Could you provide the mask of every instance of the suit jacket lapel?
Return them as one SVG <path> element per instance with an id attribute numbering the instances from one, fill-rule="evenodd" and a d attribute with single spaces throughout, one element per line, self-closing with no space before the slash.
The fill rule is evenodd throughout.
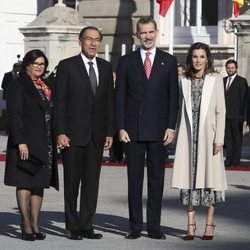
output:
<path id="1" fill-rule="evenodd" d="M 192 111 L 191 94 L 191 80 L 186 78 L 182 80 L 182 86 L 183 98 L 185 103 L 186 109 L 187 114 L 190 125 L 191 130 L 192 132 Z"/>
<path id="2" fill-rule="evenodd" d="M 159 49 L 156 48 L 156 52 L 154 60 L 152 67 L 150 78 L 155 75 L 157 75 L 157 73 L 159 70 L 164 64 L 164 63 L 161 59 L 161 57 L 159 53 Z"/>
<path id="3" fill-rule="evenodd" d="M 213 90 L 215 82 L 213 77 L 209 75 L 206 75 L 203 87 L 202 94 L 201 102 L 200 107 L 200 129 L 201 131 L 205 122 L 205 120 L 207 113 L 209 105 Z"/>
<path id="4" fill-rule="evenodd" d="M 99 83 L 96 90 L 96 94 L 95 97 L 97 98 L 100 94 L 103 88 L 103 83 L 105 72 L 105 70 L 100 59 L 99 61 L 99 58 L 96 58 L 98 70 L 99 75 L 98 82 Z"/>
<path id="5" fill-rule="evenodd" d="M 204 82 L 202 92 L 201 102 L 200 107 L 200 114 L 199 127 L 201 131 L 204 125 L 207 113 L 215 82 L 213 77 L 209 75 L 207 75 Z M 191 80 L 189 79 L 183 79 L 182 82 L 182 87 L 184 100 L 186 104 L 186 109 L 190 125 L 191 131 L 192 129 L 192 110 L 191 91 Z"/>
<path id="6" fill-rule="evenodd" d="M 86 86 L 86 87 L 90 93 L 90 94 L 94 99 L 94 96 L 93 89 L 92 89 L 88 73 L 81 56 L 80 53 L 77 58 L 77 60 L 76 64 L 79 69 L 79 73 L 80 75 L 79 79 L 82 79 L 82 84 L 85 84 Z"/>
<path id="7" fill-rule="evenodd" d="M 137 73 L 138 71 L 138 75 L 139 81 L 144 88 L 145 86 L 145 82 L 148 80 L 146 76 L 142 60 L 140 52 L 140 49 L 139 49 L 134 53 L 134 57 L 131 60 L 132 67 L 134 68 Z"/>

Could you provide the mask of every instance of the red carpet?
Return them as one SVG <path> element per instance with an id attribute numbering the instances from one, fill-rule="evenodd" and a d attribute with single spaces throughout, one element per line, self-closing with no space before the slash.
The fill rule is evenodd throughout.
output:
<path id="1" fill-rule="evenodd" d="M 104 167 L 127 167 L 127 165 L 123 163 L 111 163 L 103 162 L 102 165 Z M 165 168 L 172 168 L 173 166 L 173 164 L 171 163 L 166 163 L 165 166 Z"/>
<path id="2" fill-rule="evenodd" d="M 231 171 L 250 171 L 250 166 L 245 165 L 241 165 L 237 167 L 226 167 L 226 170 Z M 128 165 L 124 164 L 114 163 L 109 163 L 103 162 L 102 166 L 105 167 L 125 167 Z M 171 168 L 173 167 L 173 163 L 166 163 L 165 166 L 165 168 Z"/>
<path id="3" fill-rule="evenodd" d="M 0 161 L 5 161 L 5 154 L 1 153 L 0 154 Z"/>
<path id="4" fill-rule="evenodd" d="M 237 167 L 226 167 L 226 170 L 231 171 L 250 171 L 250 166 L 246 164 L 247 165 L 243 165 L 243 164 Z M 126 167 L 127 165 L 123 163 L 111 163 L 103 162 L 102 166 L 105 167 Z M 0 153 L 0 161 L 5 161 L 5 153 Z M 165 168 L 171 168 L 173 167 L 173 163 L 166 163 L 165 166 Z M 61 164 L 61 161 L 57 162 L 60 164 Z"/>

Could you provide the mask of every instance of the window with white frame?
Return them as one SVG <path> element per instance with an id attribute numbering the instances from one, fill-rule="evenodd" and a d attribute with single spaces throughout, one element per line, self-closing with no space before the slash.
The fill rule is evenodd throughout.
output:
<path id="1" fill-rule="evenodd" d="M 218 21 L 218 0 L 176 0 L 175 3 L 175 26 L 184 26 L 182 27 L 196 26 L 197 21 L 196 18 L 197 16 L 201 16 L 201 22 L 202 26 L 216 26 Z M 198 1 L 201 1 L 201 9 L 199 10 L 202 12 L 197 15 L 197 11 L 199 11 L 197 8 Z"/>
<path id="2" fill-rule="evenodd" d="M 175 16 L 174 42 L 178 44 L 190 44 L 194 42 L 199 41 L 211 44 L 216 44 L 218 35 L 217 33 L 218 25 L 217 27 L 218 19 L 218 0 L 175 0 L 175 10 L 174 14 Z"/>

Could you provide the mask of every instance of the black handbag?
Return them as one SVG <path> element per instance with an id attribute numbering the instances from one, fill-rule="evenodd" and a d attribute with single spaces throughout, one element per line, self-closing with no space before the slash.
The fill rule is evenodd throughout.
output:
<path id="1" fill-rule="evenodd" d="M 35 156 L 29 153 L 29 155 L 28 159 L 24 160 L 23 160 L 19 158 L 19 160 L 17 164 L 17 167 L 20 169 L 33 176 L 35 176 L 40 169 L 45 167 L 45 163 L 39 159 Z"/>

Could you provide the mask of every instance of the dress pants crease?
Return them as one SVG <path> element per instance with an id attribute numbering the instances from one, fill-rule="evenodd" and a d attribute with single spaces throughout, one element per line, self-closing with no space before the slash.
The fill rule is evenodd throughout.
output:
<path id="1" fill-rule="evenodd" d="M 143 209 L 142 205 L 143 183 L 144 172 L 145 162 L 145 154 L 147 151 L 147 169 L 148 189 L 147 212 L 147 230 L 150 232 L 160 232 L 160 228 L 161 206 L 163 191 L 164 183 L 164 170 L 165 150 L 162 142 L 131 142 L 126 145 L 126 154 L 128 166 L 128 190 L 129 210 L 130 230 L 136 232 L 141 232 L 143 228 Z"/>
<path id="2" fill-rule="evenodd" d="M 66 229 L 73 231 L 86 230 L 92 229 L 92 223 L 94 214 L 95 214 L 97 202 L 99 181 L 101 161 L 102 157 L 103 148 L 97 147 L 91 142 L 86 146 L 78 146 L 72 145 L 68 148 L 64 149 L 62 153 L 62 157 L 64 168 L 64 187 L 65 211 L 65 215 Z M 77 212 L 77 200 L 79 192 L 80 188 L 80 213 Z"/>

